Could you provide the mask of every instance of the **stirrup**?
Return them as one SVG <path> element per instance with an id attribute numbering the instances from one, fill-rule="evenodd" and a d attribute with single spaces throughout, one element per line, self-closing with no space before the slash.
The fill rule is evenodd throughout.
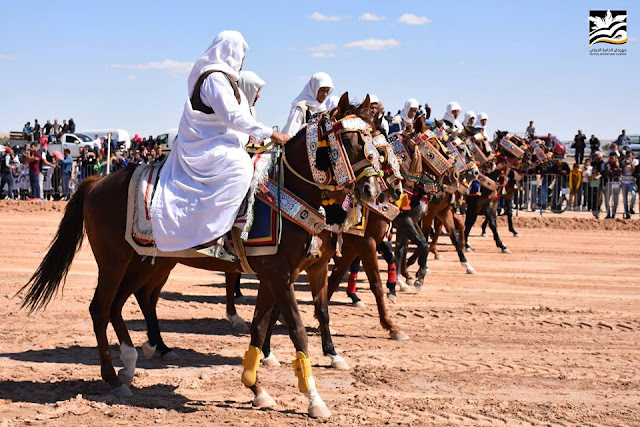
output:
<path id="1" fill-rule="evenodd" d="M 240 260 L 234 255 L 230 253 L 225 249 L 224 244 L 224 237 L 221 237 L 216 241 L 214 245 L 197 249 L 198 253 L 225 261 L 236 263 Z"/>

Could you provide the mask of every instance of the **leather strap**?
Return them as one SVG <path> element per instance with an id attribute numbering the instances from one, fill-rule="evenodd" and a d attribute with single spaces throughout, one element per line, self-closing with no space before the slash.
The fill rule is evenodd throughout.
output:
<path id="1" fill-rule="evenodd" d="M 210 70 L 201 74 L 196 83 L 190 100 L 193 109 L 207 114 L 214 114 L 215 112 L 211 107 L 204 104 L 201 98 L 200 91 L 202 85 L 207 77 L 213 73 L 218 72 L 224 74 L 230 83 L 233 89 L 235 97 L 239 105 L 241 102 L 241 98 L 238 86 L 234 79 L 228 74 L 221 71 L 215 70 Z"/>

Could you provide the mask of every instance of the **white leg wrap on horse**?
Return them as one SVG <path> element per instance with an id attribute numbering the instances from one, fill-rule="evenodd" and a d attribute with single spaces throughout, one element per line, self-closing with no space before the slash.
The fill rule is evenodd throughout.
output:
<path id="1" fill-rule="evenodd" d="M 342 370 L 346 370 L 350 369 L 350 367 L 343 357 L 339 355 L 331 355 L 331 366 L 335 369 Z"/>
<path id="2" fill-rule="evenodd" d="M 156 350 L 156 346 L 151 346 L 148 340 L 141 346 L 141 348 L 146 359 L 151 359 L 154 357 Z"/>
<path id="3" fill-rule="evenodd" d="M 467 262 L 463 262 L 462 265 L 466 268 L 467 274 L 476 274 L 476 270 Z"/>
<path id="4" fill-rule="evenodd" d="M 266 366 L 269 367 L 275 367 L 280 366 L 280 363 L 276 356 L 272 351 L 268 356 L 261 359 L 261 363 Z"/>
<path id="5" fill-rule="evenodd" d="M 309 391 L 306 392 L 305 395 L 309 400 L 308 414 L 313 418 L 327 418 L 331 416 L 331 412 L 330 411 L 322 399 L 317 391 L 315 380 L 313 377 L 308 377 L 309 387 Z"/>
<path id="6" fill-rule="evenodd" d="M 121 353 L 120 358 L 123 363 L 124 367 L 118 372 L 118 376 L 121 381 L 126 385 L 130 385 L 133 379 L 135 372 L 136 364 L 138 356 L 137 350 L 125 343 L 122 343 L 120 346 Z"/>

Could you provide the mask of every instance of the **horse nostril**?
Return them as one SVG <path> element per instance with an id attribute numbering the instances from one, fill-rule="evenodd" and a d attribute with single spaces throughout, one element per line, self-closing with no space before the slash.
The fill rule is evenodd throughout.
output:
<path id="1" fill-rule="evenodd" d="M 364 194 L 367 198 L 371 198 L 372 197 L 372 193 L 369 186 L 367 185 L 365 185 L 363 189 Z"/>

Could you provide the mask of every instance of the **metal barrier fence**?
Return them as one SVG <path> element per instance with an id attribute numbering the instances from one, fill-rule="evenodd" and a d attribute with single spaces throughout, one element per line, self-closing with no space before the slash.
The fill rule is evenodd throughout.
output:
<path id="1" fill-rule="evenodd" d="M 532 175 L 524 174 L 514 195 L 513 209 L 529 211 L 543 211 L 550 210 L 558 213 L 567 210 L 599 212 L 604 212 L 611 215 L 623 213 L 627 211 L 635 211 L 637 187 L 636 183 L 625 184 L 618 180 L 607 182 L 603 180 L 582 182 L 579 188 L 572 191 L 569 187 L 569 177 L 565 176 L 552 174 Z"/>

